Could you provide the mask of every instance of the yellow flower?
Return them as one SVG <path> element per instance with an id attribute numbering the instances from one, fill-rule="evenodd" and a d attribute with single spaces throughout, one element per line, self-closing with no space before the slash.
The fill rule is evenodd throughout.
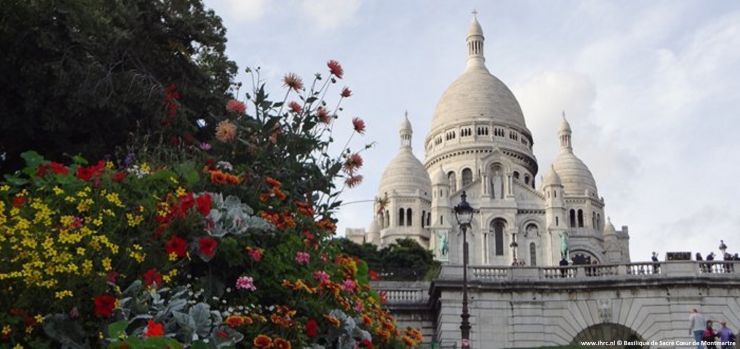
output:
<path id="1" fill-rule="evenodd" d="M 55 298 L 60 299 L 62 299 L 66 297 L 73 297 L 73 295 L 72 291 L 68 290 L 64 290 L 62 291 L 57 291 L 55 294 Z"/>
<path id="2" fill-rule="evenodd" d="M 144 218 L 144 217 L 140 215 L 135 215 L 127 212 L 126 216 L 129 227 L 133 227 L 137 226 L 143 222 Z"/>
<path id="3" fill-rule="evenodd" d="M 124 207 L 124 206 L 118 194 L 119 193 L 110 193 L 105 195 L 106 200 L 107 200 L 114 205 L 118 207 Z"/>
<path id="4" fill-rule="evenodd" d="M 37 324 L 42 324 L 44 321 L 45 317 L 43 315 L 39 314 L 37 314 L 34 318 Z"/>
<path id="5" fill-rule="evenodd" d="M 173 252 L 168 255 L 168 260 L 173 262 L 177 260 L 178 258 L 177 254 L 174 252 Z"/>
<path id="6" fill-rule="evenodd" d="M 108 169 L 113 169 L 114 167 L 114 163 L 111 161 L 106 161 L 105 166 Z"/>
<path id="7" fill-rule="evenodd" d="M 0 191 L 4 192 L 9 190 L 10 188 L 10 186 L 6 184 L 7 185 L 4 185 L 0 186 Z"/>
<path id="8" fill-rule="evenodd" d="M 6 336 L 8 336 L 12 331 L 12 327 L 11 329 L 10 325 L 4 325 L 2 329 L 2 334 Z"/>
<path id="9" fill-rule="evenodd" d="M 107 257 L 104 257 L 101 262 L 103 267 L 104 271 L 109 271 L 112 269 L 111 264 L 111 259 Z"/>
<path id="10" fill-rule="evenodd" d="M 176 191 L 176 196 L 179 197 L 186 195 L 187 191 L 182 187 L 178 187 Z"/>
<path id="11" fill-rule="evenodd" d="M 53 189 L 54 194 L 57 195 L 62 195 L 64 192 L 64 190 L 57 186 L 56 185 Z"/>
<path id="12" fill-rule="evenodd" d="M 151 169 L 149 164 L 145 162 L 146 163 L 142 163 L 140 167 L 140 170 L 142 174 L 147 174 L 151 173 Z"/>

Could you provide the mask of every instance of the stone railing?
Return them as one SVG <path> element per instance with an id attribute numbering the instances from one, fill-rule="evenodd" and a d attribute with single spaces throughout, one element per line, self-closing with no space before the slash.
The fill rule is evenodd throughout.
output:
<path id="1" fill-rule="evenodd" d="M 707 262 L 685 261 L 673 261 L 669 262 L 645 262 L 621 264 L 601 264 L 541 267 L 484 266 L 476 265 L 469 266 L 468 273 L 469 280 L 490 281 L 525 280 L 554 280 L 581 279 L 586 280 L 611 279 L 615 278 L 624 279 L 633 279 L 679 277 L 703 277 L 740 279 L 740 261 L 717 261 Z M 443 280 L 462 279 L 462 265 L 445 264 L 442 268 L 439 279 Z"/>
<path id="2" fill-rule="evenodd" d="M 429 300 L 429 282 L 403 281 L 376 281 L 372 283 L 373 289 L 381 293 L 381 294 L 389 305 L 395 305 L 402 304 L 406 305 L 411 304 L 426 304 Z"/>

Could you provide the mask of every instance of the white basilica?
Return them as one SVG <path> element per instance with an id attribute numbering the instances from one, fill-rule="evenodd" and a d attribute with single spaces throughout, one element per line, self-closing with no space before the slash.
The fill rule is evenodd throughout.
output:
<path id="1" fill-rule="evenodd" d="M 437 259 L 457 264 L 462 262 L 462 240 L 453 211 L 465 191 L 469 203 L 480 212 L 475 215 L 468 237 L 470 248 L 470 263 L 476 265 L 511 265 L 515 262 L 530 266 L 558 265 L 561 259 L 587 259 L 601 263 L 624 263 L 630 261 L 628 228 L 624 225 L 620 232 L 605 218 L 604 199 L 600 197 L 593 175 L 585 164 L 575 155 L 571 140 L 572 130 L 564 116 L 558 133 L 560 152 L 552 165 L 547 166 L 543 181 L 537 185 L 535 180 L 539 167 L 532 150 L 533 140 L 518 102 L 509 88 L 485 67 L 484 38 L 481 26 L 474 17 L 466 38 L 468 57 L 463 74 L 449 86 L 438 102 L 426 140 L 424 164 L 412 154 L 412 127 L 406 116 L 400 126 L 400 150 L 384 171 L 374 208 L 373 218 L 368 229 L 348 229 L 346 236 L 357 243 L 368 242 L 382 247 L 402 238 L 411 238 L 433 250 Z"/>

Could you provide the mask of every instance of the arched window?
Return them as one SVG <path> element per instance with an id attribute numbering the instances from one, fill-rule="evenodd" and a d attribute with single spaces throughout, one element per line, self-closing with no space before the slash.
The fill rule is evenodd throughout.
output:
<path id="1" fill-rule="evenodd" d="M 597 218 L 596 216 L 597 224 L 597 229 L 601 229 L 601 225 L 600 214 L 597 213 Z"/>
<path id="2" fill-rule="evenodd" d="M 570 227 L 576 227 L 575 209 L 571 209 L 570 212 Z"/>
<path id="3" fill-rule="evenodd" d="M 520 175 L 518 171 L 514 171 L 513 173 L 513 177 L 518 180 L 519 178 L 520 180 Z"/>
<path id="4" fill-rule="evenodd" d="M 495 256 L 503 256 L 504 252 L 504 235 L 505 221 L 501 219 L 497 219 L 493 221 L 492 220 L 490 229 L 494 235 L 495 251 Z"/>
<path id="5" fill-rule="evenodd" d="M 428 211 L 426 219 L 428 221 L 426 222 L 427 226 L 430 226 L 431 225 L 430 221 L 431 223 L 431 212 L 429 212 Z"/>
<path id="6" fill-rule="evenodd" d="M 456 176 L 454 171 L 450 171 L 449 173 L 448 171 L 448 177 L 450 189 L 450 192 L 455 192 L 456 190 Z"/>
<path id="7" fill-rule="evenodd" d="M 440 219 L 440 225 L 443 225 L 444 224 L 443 220 L 443 216 L 441 214 Z"/>
<path id="8" fill-rule="evenodd" d="M 404 218 L 404 210 L 405 209 L 401 208 L 399 210 L 399 218 L 398 225 L 403 227 L 405 219 Z"/>
<path id="9" fill-rule="evenodd" d="M 381 211 L 379 214 L 380 222 L 381 227 L 385 228 L 385 217 L 384 212 Z"/>
<path id="10" fill-rule="evenodd" d="M 464 187 L 472 183 L 472 172 L 469 168 L 465 168 L 462 172 L 462 186 Z"/>
<path id="11" fill-rule="evenodd" d="M 583 227 L 584 225 L 583 211 L 580 208 L 578 211 L 578 227 Z"/>
<path id="12" fill-rule="evenodd" d="M 386 210 L 385 217 L 385 226 L 386 228 L 390 226 L 390 214 L 388 210 Z"/>
<path id="13" fill-rule="evenodd" d="M 424 228 L 425 226 L 426 211 L 423 210 L 421 216 L 421 227 Z"/>
<path id="14" fill-rule="evenodd" d="M 406 218 L 407 220 L 406 225 L 408 226 L 412 226 L 412 209 L 410 208 L 408 208 L 406 212 Z"/>
<path id="15" fill-rule="evenodd" d="M 594 212 L 596 211 L 592 212 L 592 226 L 595 230 L 597 228 L 596 217 L 596 212 Z"/>
<path id="16" fill-rule="evenodd" d="M 528 186 L 529 182 L 530 179 L 528 175 L 525 175 L 524 178 L 525 185 L 526 183 Z"/>
<path id="17" fill-rule="evenodd" d="M 554 198 L 557 198 L 557 190 L 554 190 L 553 192 Z"/>
<path id="18" fill-rule="evenodd" d="M 530 258 L 530 266 L 536 266 L 536 246 L 534 242 L 530 242 L 529 248 Z"/>
<path id="19" fill-rule="evenodd" d="M 557 215 L 555 218 L 556 226 L 559 226 L 559 218 Z"/>

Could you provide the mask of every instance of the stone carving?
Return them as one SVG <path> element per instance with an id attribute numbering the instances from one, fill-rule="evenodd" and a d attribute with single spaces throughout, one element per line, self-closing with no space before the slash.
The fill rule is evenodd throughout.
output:
<path id="1" fill-rule="evenodd" d="M 568 259 L 569 253 L 569 245 L 568 236 L 567 232 L 561 232 L 560 235 L 560 242 L 561 258 L 564 259 Z"/>

